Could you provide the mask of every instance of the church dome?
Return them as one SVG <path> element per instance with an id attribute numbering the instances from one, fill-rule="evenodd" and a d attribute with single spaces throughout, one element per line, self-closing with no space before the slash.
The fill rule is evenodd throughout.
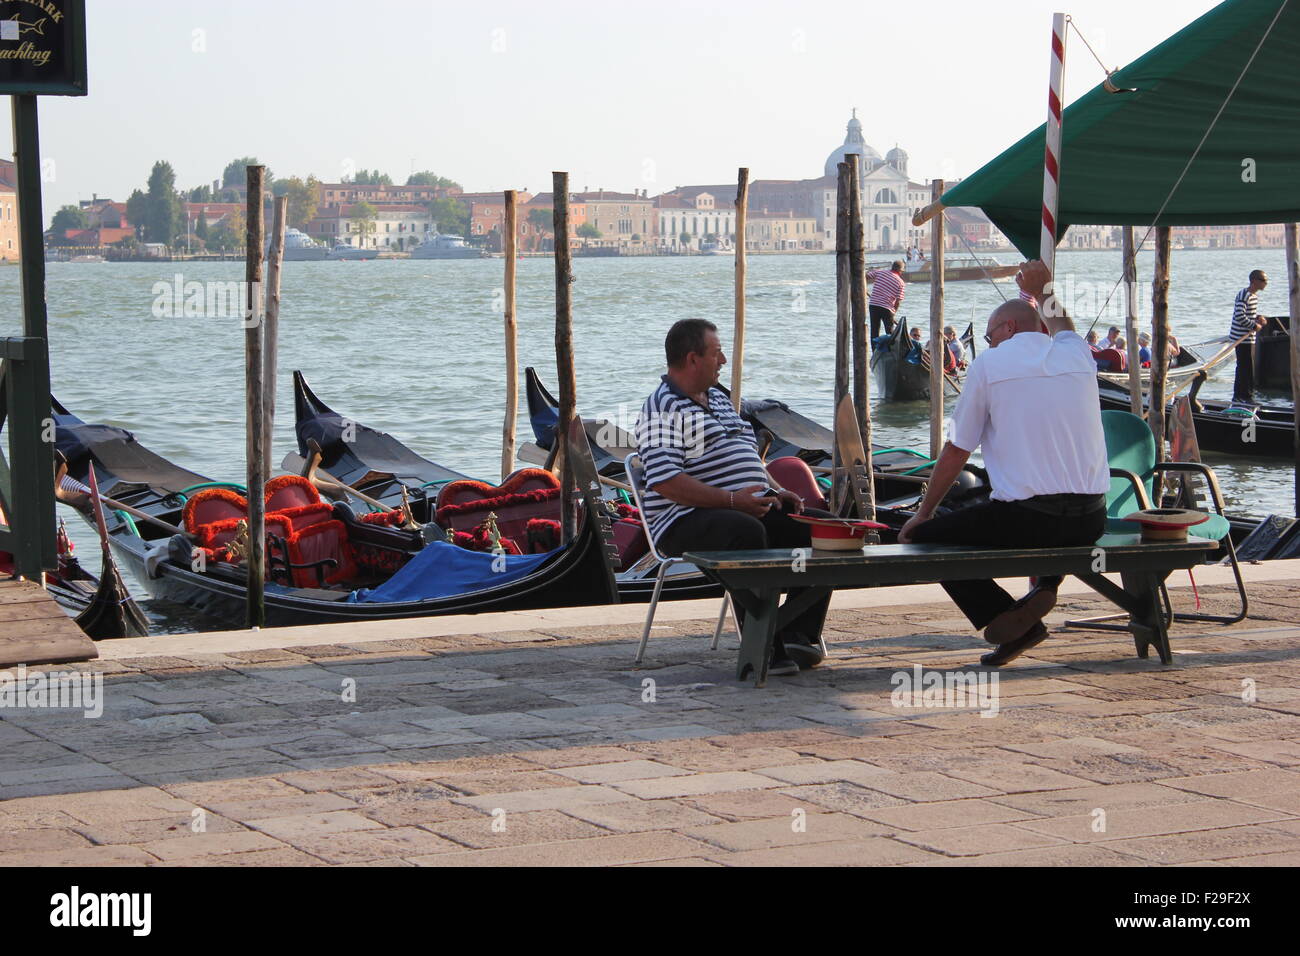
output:
<path id="1" fill-rule="evenodd" d="M 867 171 L 882 162 L 878 152 L 865 143 L 862 132 L 862 123 L 856 117 L 855 109 L 848 124 L 844 143 L 829 155 L 824 168 L 824 174 L 828 176 L 836 176 L 838 164 L 844 161 L 845 155 L 855 153 L 862 157 L 863 163 Z"/>
<path id="2" fill-rule="evenodd" d="M 904 175 L 907 175 L 908 153 L 897 145 L 886 154 L 886 163 L 894 168 Z"/>

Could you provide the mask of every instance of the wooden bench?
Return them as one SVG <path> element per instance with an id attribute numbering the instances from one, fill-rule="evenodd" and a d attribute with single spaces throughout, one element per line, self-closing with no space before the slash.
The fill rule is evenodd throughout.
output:
<path id="1" fill-rule="evenodd" d="M 850 552 L 815 551 L 810 549 L 691 552 L 683 557 L 726 588 L 745 614 L 736 678 L 743 681 L 752 669 L 757 687 L 764 686 L 775 634 L 808 607 L 837 588 L 885 587 L 971 579 L 1073 575 L 1129 614 L 1128 630 L 1133 634 L 1138 656 L 1145 659 L 1154 644 L 1164 664 L 1173 662 L 1159 587 L 1172 571 L 1198 566 L 1220 543 L 1194 537 L 1185 542 L 1141 543 L 1138 535 L 1107 534 L 1093 546 L 1050 549 L 1004 549 L 938 544 L 881 545 Z M 800 588 L 807 589 L 778 608 L 781 593 Z M 1121 585 L 1103 577 L 1103 573 L 1119 573 Z"/>

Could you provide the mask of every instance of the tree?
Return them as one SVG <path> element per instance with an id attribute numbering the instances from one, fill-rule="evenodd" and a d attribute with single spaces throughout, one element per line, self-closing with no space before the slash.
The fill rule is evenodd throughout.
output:
<path id="1" fill-rule="evenodd" d="M 391 177 L 377 170 L 360 169 L 349 179 L 344 178 L 344 182 L 348 182 L 359 185 L 376 185 L 391 186 L 392 182 Z"/>
<path id="2" fill-rule="evenodd" d="M 169 162 L 159 160 L 154 165 L 149 178 L 144 208 L 144 222 L 147 241 L 170 245 L 175 235 L 184 230 L 183 207 L 175 188 L 175 174 Z"/>
<path id="3" fill-rule="evenodd" d="M 242 210 L 237 208 L 220 220 L 210 231 L 208 246 L 223 250 L 238 249 L 246 243 L 246 223 Z"/>
<path id="4" fill-rule="evenodd" d="M 79 206 L 71 205 L 64 205 L 54 215 L 51 222 L 50 231 L 53 235 L 52 240 L 55 244 L 62 244 L 66 242 L 66 231 L 70 229 L 87 229 L 87 220 L 84 212 Z"/>
<path id="5" fill-rule="evenodd" d="M 319 192 L 319 183 L 314 176 L 309 175 L 305 183 L 297 176 L 277 181 L 277 185 L 283 182 L 286 186 L 285 194 L 288 199 L 288 225 L 293 228 L 306 229 L 307 225 L 316 214 Z"/>
<path id="6" fill-rule="evenodd" d="M 683 246 L 689 246 L 692 238 L 690 232 L 684 231 L 678 236 L 679 240 Z"/>
<path id="7" fill-rule="evenodd" d="M 232 160 L 224 169 L 222 176 L 222 186 L 227 187 L 245 186 L 247 182 L 246 175 L 246 167 L 252 165 L 261 165 L 258 159 L 252 156 L 246 156 Z M 272 183 L 273 179 L 271 171 L 268 167 L 264 174 L 264 185 Z"/>
<path id="8" fill-rule="evenodd" d="M 203 185 L 190 190 L 188 194 L 188 202 L 193 203 L 206 203 L 213 201 L 211 186 Z"/>
<path id="9" fill-rule="evenodd" d="M 601 238 L 602 234 L 597 227 L 590 223 L 583 223 L 577 227 L 575 232 L 576 236 L 586 239 L 597 239 Z"/>
<path id="10" fill-rule="evenodd" d="M 430 201 L 428 205 L 430 217 L 435 223 L 439 232 L 446 234 L 467 235 L 470 230 L 470 215 L 468 207 L 456 198 L 447 197 Z"/>
<path id="11" fill-rule="evenodd" d="M 360 237 L 359 247 L 365 247 L 365 238 L 375 231 L 377 214 L 375 208 L 367 202 L 361 202 L 352 205 L 350 219 L 354 230 Z"/>
<path id="12" fill-rule="evenodd" d="M 126 217 L 135 230 L 137 238 L 142 236 L 147 210 L 147 197 L 140 189 L 136 189 L 130 195 L 126 203 Z"/>
<path id="13" fill-rule="evenodd" d="M 432 186 L 450 188 L 461 188 L 461 184 L 444 177 L 437 175 L 431 171 L 426 170 L 413 173 L 407 178 L 406 185 L 411 186 Z"/>
<path id="14" fill-rule="evenodd" d="M 550 231 L 553 227 L 553 210 L 542 208 L 531 208 L 528 213 L 527 222 L 537 230 L 541 232 Z"/>

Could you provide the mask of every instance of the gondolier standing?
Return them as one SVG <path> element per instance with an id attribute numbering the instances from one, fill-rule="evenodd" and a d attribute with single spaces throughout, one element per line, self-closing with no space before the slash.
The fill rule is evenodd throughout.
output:
<path id="1" fill-rule="evenodd" d="M 1233 403 L 1254 404 L 1254 344 L 1257 330 L 1263 327 L 1267 320 L 1257 315 L 1257 294 L 1267 286 L 1268 279 L 1262 270 L 1254 270 L 1249 275 L 1249 284 L 1236 295 L 1230 333 L 1230 338 L 1234 341 L 1240 340 L 1236 347 L 1236 372 L 1233 395 Z"/>
<path id="2" fill-rule="evenodd" d="M 880 269 L 867 271 L 866 280 L 873 285 L 869 306 L 871 337 L 873 348 L 883 323 L 886 336 L 892 333 L 895 327 L 895 315 L 904 298 L 906 285 L 902 277 L 904 263 L 900 260 L 895 260 L 889 270 Z"/>

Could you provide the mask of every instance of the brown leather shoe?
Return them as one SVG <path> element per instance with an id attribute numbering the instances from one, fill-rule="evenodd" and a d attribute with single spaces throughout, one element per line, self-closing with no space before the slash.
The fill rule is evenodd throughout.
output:
<path id="1" fill-rule="evenodd" d="M 1030 629 L 1018 639 L 1001 644 L 997 649 L 981 656 L 980 663 L 986 666 L 997 667 L 1009 663 L 1026 651 L 1043 642 L 1048 636 L 1048 631 L 1040 620 L 1032 625 Z"/>
<path id="2" fill-rule="evenodd" d="M 1036 622 L 1040 622 L 1055 606 L 1057 598 L 1057 590 L 1035 586 L 1009 608 L 988 624 L 984 632 L 985 641 L 995 644 L 1003 644 L 1017 639 L 1025 634 Z"/>

